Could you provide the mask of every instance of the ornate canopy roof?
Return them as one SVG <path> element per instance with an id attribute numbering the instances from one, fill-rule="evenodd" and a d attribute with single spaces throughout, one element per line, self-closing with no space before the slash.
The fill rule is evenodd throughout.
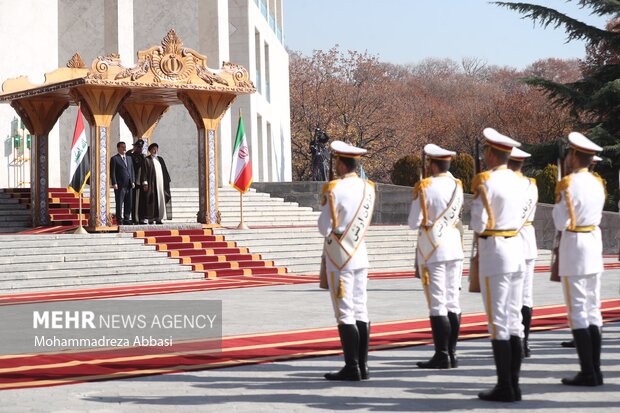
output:
<path id="1" fill-rule="evenodd" d="M 66 68 L 60 68 L 45 74 L 44 84 L 33 84 L 27 77 L 23 76 L 7 80 L 1 85 L 0 102 L 8 102 L 25 98 L 38 97 L 47 97 L 68 104 L 77 104 L 70 89 L 83 85 L 101 86 L 107 88 L 117 88 L 128 89 L 130 93 L 125 103 L 174 105 L 182 103 L 177 92 L 184 90 L 206 91 L 218 94 L 236 95 L 254 93 L 256 90 L 245 67 L 224 61 L 220 69 L 210 69 L 207 65 L 207 57 L 185 46 L 174 30 L 170 30 L 160 45 L 138 52 L 138 62 L 134 67 L 128 68 L 122 66 L 119 55 L 115 53 L 97 57 L 88 69 L 80 56 L 77 52 L 68 63 Z"/>

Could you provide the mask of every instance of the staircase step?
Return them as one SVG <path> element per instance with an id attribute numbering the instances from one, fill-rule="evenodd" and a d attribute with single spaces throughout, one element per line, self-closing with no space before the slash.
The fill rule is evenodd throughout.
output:
<path id="1" fill-rule="evenodd" d="M 168 255 L 171 257 L 178 257 L 202 255 L 219 255 L 242 254 L 247 254 L 249 253 L 248 249 L 243 247 L 225 248 L 220 248 L 204 249 L 200 247 L 195 248 L 194 246 L 185 244 L 173 244 L 165 246 L 169 250 L 163 249 L 158 249 L 164 251 L 168 251 Z"/>
<path id="2" fill-rule="evenodd" d="M 233 269 L 254 268 L 269 267 L 273 267 L 273 261 L 228 261 L 224 262 L 204 263 L 192 264 L 192 269 L 195 271 L 201 271 L 199 272 L 207 271 L 225 269 Z"/>
<path id="3" fill-rule="evenodd" d="M 134 236 L 139 238 L 159 236 L 164 236 L 187 235 L 213 235 L 213 230 L 209 229 L 183 229 L 179 230 L 156 230 L 138 231 L 134 232 Z"/>
<path id="4" fill-rule="evenodd" d="M 204 248 L 227 247 L 234 247 L 235 245 L 224 241 L 224 237 L 220 235 L 167 235 L 161 236 L 157 236 L 143 237 L 145 244 L 160 244 L 183 243 L 192 243 L 199 242 L 203 244 Z"/>
<path id="5" fill-rule="evenodd" d="M 267 275 L 271 275 L 286 274 L 287 272 L 284 268 L 276 267 L 265 267 L 263 268 L 251 268 L 231 269 L 227 269 L 207 271 L 204 272 L 204 276 L 211 279 L 216 278 L 234 276 L 244 276 Z"/>
<path id="6" fill-rule="evenodd" d="M 204 255 L 204 250 L 195 250 L 200 251 L 200 255 L 190 256 L 180 256 L 178 261 L 184 264 L 189 264 L 208 263 L 230 261 L 255 261 L 263 259 L 259 254 L 239 254 L 217 255 Z"/>

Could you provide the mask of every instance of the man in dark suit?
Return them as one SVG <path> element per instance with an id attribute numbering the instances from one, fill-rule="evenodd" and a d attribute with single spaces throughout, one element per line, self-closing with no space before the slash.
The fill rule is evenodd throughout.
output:
<path id="1" fill-rule="evenodd" d="M 110 172 L 111 182 L 114 189 L 116 205 L 116 216 L 117 224 L 127 225 L 131 224 L 130 215 L 132 208 L 132 189 L 135 185 L 135 175 L 132 160 L 126 156 L 126 144 L 123 142 L 117 142 L 117 148 L 118 154 L 112 157 L 110 163 Z"/>
<path id="2" fill-rule="evenodd" d="M 144 162 L 145 156 L 143 153 L 144 139 L 138 139 L 133 145 L 133 149 L 126 154 L 132 160 L 134 172 L 134 182 L 140 182 L 141 169 Z M 141 185 L 137 184 L 132 191 L 132 220 L 133 224 L 140 224 L 141 222 L 140 218 L 139 218 Z"/>

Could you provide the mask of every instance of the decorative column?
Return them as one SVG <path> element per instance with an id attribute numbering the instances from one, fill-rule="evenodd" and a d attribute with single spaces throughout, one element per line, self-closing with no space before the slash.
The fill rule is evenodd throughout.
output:
<path id="1" fill-rule="evenodd" d="M 158 122 L 166 111 L 168 110 L 169 106 L 163 104 L 147 103 L 140 104 L 138 103 L 125 103 L 119 110 L 119 114 L 123 119 L 130 130 L 134 138 L 143 138 L 150 143 L 150 139 L 155 128 Z"/>
<path id="2" fill-rule="evenodd" d="M 219 226 L 220 220 L 218 207 L 217 146 L 217 136 L 216 131 L 220 121 L 236 97 L 235 95 L 222 93 L 208 93 L 192 90 L 178 92 L 178 97 L 184 104 L 197 127 L 198 137 L 198 173 L 199 195 L 199 209 L 197 217 L 198 222 L 208 226 Z"/>
<path id="3" fill-rule="evenodd" d="M 31 220 L 34 227 L 49 225 L 50 223 L 48 194 L 49 190 L 49 154 L 48 135 L 60 116 L 68 106 L 68 102 L 47 97 L 38 99 L 32 98 L 12 101 L 11 105 L 16 111 L 33 137 L 31 144 Z"/>
<path id="4" fill-rule="evenodd" d="M 90 202 L 90 216 L 88 230 L 93 231 L 109 231 L 118 229 L 112 223 L 109 207 L 110 203 L 109 164 L 109 130 L 112 119 L 125 99 L 129 96 L 130 90 L 123 88 L 115 88 L 90 85 L 76 87 L 71 93 L 82 105 L 83 112 L 91 127 L 91 149 Z"/>

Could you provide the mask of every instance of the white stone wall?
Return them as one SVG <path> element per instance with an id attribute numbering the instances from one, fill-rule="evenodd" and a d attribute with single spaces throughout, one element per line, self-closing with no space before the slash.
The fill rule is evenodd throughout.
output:
<path id="1" fill-rule="evenodd" d="M 32 82 L 44 82 L 43 74 L 58 68 L 58 45 L 54 40 L 58 32 L 58 5 L 56 0 L 41 1 L 37 0 L 0 0 L 0 30 L 3 40 L 0 44 L 0 53 L 3 57 L 0 61 L 0 82 L 10 78 L 26 74 Z M 15 187 L 16 168 L 9 165 L 15 160 L 11 142 L 6 141 L 11 132 L 11 120 L 18 115 L 9 104 L 0 104 L 0 187 Z M 58 127 L 55 127 L 49 135 L 50 142 L 49 147 L 50 158 L 49 163 L 51 168 L 59 163 L 59 138 Z M 60 186 L 58 173 L 50 175 L 50 186 Z M 26 169 L 24 180 L 29 181 L 29 163 Z M 25 155 L 30 153 L 27 149 Z"/>

